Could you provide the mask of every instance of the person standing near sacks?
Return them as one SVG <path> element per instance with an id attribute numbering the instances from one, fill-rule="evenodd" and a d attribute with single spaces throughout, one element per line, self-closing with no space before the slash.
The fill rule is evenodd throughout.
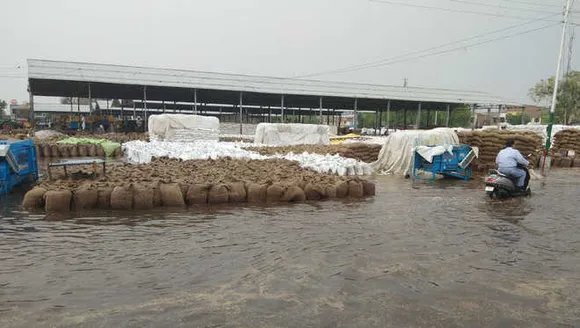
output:
<path id="1" fill-rule="evenodd" d="M 518 179 L 516 184 L 519 189 L 524 189 L 525 182 L 526 176 L 526 172 L 518 167 L 518 165 L 527 167 L 530 165 L 529 161 L 525 159 L 517 149 L 513 148 L 515 143 L 515 139 L 508 139 L 505 144 L 505 148 L 499 152 L 496 158 L 496 163 L 500 172 L 507 175 Z"/>

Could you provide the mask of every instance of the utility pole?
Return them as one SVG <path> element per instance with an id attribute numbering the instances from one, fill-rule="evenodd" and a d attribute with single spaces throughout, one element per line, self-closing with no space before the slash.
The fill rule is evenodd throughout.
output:
<path id="1" fill-rule="evenodd" d="M 542 160 L 541 171 L 542 175 L 545 175 L 545 169 L 546 163 L 548 159 L 548 152 L 551 146 L 551 138 L 554 119 L 554 115 L 557 102 L 558 89 L 559 85 L 560 73 L 562 62 L 562 58 L 564 50 L 565 44 L 565 38 L 568 25 L 570 9 L 571 4 L 572 0 L 567 0 L 567 1 L 564 13 L 564 19 L 562 28 L 562 32 L 558 59 L 556 72 L 554 84 L 554 89 L 551 106 L 550 113 L 549 123 L 547 129 L 547 136 L 546 143 Z"/>

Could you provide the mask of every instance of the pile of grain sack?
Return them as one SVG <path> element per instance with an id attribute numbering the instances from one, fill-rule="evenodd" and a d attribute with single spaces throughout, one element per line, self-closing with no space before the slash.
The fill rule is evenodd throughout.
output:
<path id="1" fill-rule="evenodd" d="M 29 209 L 43 209 L 48 213 L 95 209 L 148 209 L 156 207 L 181 207 L 196 205 L 234 203 L 268 203 L 312 201 L 318 200 L 344 198 L 359 198 L 376 195 L 374 183 L 355 177 L 341 177 L 336 175 L 320 173 L 304 169 L 296 162 L 281 159 L 261 160 L 240 160 L 224 158 L 213 160 L 200 160 L 184 161 L 162 158 L 147 164 L 134 165 L 116 164 L 109 168 L 106 177 L 96 175 L 93 179 L 74 180 L 75 175 L 87 176 L 93 174 L 91 167 L 81 167 L 81 172 L 69 172 L 69 178 L 64 178 L 64 173 L 57 169 L 53 173 L 54 180 L 44 180 L 26 194 L 23 201 L 23 207 Z"/>
<path id="2" fill-rule="evenodd" d="M 552 166 L 559 167 L 580 167 L 580 130 L 576 129 L 570 129 L 566 130 L 563 130 L 555 134 L 551 151 L 552 157 Z"/>
<path id="3" fill-rule="evenodd" d="M 37 157 L 42 158 L 62 158 L 85 157 L 96 157 L 105 158 L 106 156 L 104 148 L 100 145 L 96 144 L 62 144 L 55 142 L 42 142 L 36 144 Z M 123 155 L 121 147 L 117 147 L 109 157 L 119 158 Z"/>
<path id="4" fill-rule="evenodd" d="M 382 145 L 377 144 L 355 143 L 349 143 L 351 144 L 331 145 L 302 145 L 278 147 L 247 147 L 246 150 L 254 151 L 263 155 L 290 154 L 288 153 L 300 154 L 306 152 L 312 154 L 319 154 L 324 155 L 328 154 L 332 155 L 337 154 L 342 157 L 355 159 L 367 163 L 371 163 L 377 160 L 382 147 Z"/>
<path id="5" fill-rule="evenodd" d="M 529 131 L 508 131 L 488 130 L 486 131 L 467 131 L 457 132 L 460 143 L 479 148 L 479 157 L 472 162 L 471 166 L 474 171 L 485 171 L 497 167 L 495 162 L 498 152 L 504 148 L 507 140 L 511 138 L 516 140 L 515 148 L 519 150 L 523 156 L 531 155 L 529 159 L 532 166 L 536 166 L 542 152 L 542 137 L 533 132 Z"/>
<path id="6" fill-rule="evenodd" d="M 83 137 L 72 141 L 72 143 L 65 141 L 68 139 L 75 139 L 61 134 L 38 138 L 35 137 L 34 141 L 36 146 L 37 154 L 38 158 L 62 158 L 85 157 L 109 157 L 118 158 L 123 155 L 121 147 L 116 148 L 112 153 L 107 147 L 102 147 L 98 142 L 104 140 L 121 144 L 129 141 L 138 140 L 147 141 L 149 137 L 147 133 L 112 133 L 100 134 L 76 133 L 76 137 Z M 45 132 L 51 132 L 49 131 L 41 131 L 38 133 Z M 86 144 L 81 141 L 86 139 Z"/>

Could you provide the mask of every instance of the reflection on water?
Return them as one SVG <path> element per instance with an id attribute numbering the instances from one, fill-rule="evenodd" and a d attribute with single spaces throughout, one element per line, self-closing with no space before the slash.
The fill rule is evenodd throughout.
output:
<path id="1" fill-rule="evenodd" d="M 580 197 L 580 171 L 555 171 L 544 184 L 532 183 L 533 197 L 494 202 L 484 195 L 480 178 L 468 182 L 446 179 L 430 182 L 417 182 L 389 177 L 377 177 L 377 196 L 369 200 L 296 204 L 286 206 L 198 207 L 182 210 L 159 210 L 132 213 L 106 211 L 47 217 L 20 211 L 18 207 L 22 196 L 18 192 L 0 200 L 0 327 L 54 326 L 59 327 L 145 327 L 336 327 L 580 327 L 580 219 L 575 205 Z"/>

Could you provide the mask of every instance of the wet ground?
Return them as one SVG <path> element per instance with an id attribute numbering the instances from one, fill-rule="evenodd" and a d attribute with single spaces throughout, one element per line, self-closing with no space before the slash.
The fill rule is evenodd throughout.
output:
<path id="1" fill-rule="evenodd" d="M 70 217 L 45 217 L 18 211 L 19 194 L 2 199 L 0 222 L 0 327 L 527 327 L 580 327 L 580 171 L 553 171 L 547 182 L 532 182 L 533 197 L 500 202 L 488 200 L 483 194 L 480 180 L 465 182 L 453 180 L 419 183 L 415 190 L 408 181 L 390 177 L 379 177 L 377 183 L 378 195 L 373 199 L 355 202 L 327 202 L 270 207 L 225 207 L 142 213 L 88 213 Z"/>

